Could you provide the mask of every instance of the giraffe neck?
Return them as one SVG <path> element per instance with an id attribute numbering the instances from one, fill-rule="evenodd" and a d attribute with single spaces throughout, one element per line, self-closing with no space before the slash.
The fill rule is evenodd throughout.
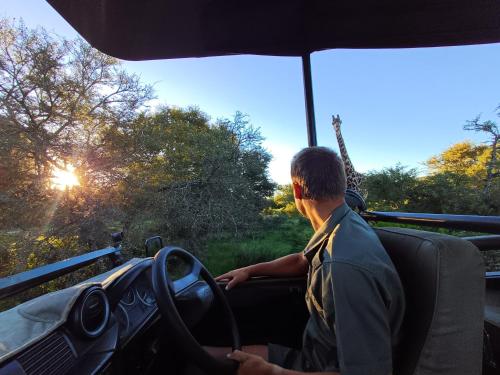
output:
<path id="1" fill-rule="evenodd" d="M 335 121 L 334 126 L 341 156 L 343 160 L 346 171 L 346 172 L 351 173 L 356 173 L 353 165 L 348 155 L 347 151 L 341 132 L 339 124 Z"/>

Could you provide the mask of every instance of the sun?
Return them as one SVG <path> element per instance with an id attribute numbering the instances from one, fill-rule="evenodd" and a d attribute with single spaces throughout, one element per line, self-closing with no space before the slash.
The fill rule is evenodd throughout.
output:
<path id="1" fill-rule="evenodd" d="M 71 164 L 67 164 L 66 169 L 55 168 L 51 179 L 52 187 L 61 190 L 65 190 L 72 187 L 80 185 L 77 175 L 74 172 L 75 168 Z"/>

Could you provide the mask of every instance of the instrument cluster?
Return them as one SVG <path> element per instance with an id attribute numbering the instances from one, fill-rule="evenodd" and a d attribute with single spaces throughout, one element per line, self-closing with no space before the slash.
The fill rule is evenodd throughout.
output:
<path id="1" fill-rule="evenodd" d="M 151 287 L 150 278 L 150 271 L 148 270 L 138 277 L 134 282 L 125 292 L 117 306 L 114 312 L 115 317 L 118 322 L 120 329 L 120 340 L 123 345 L 137 333 L 139 329 L 157 309 L 155 296 Z"/>

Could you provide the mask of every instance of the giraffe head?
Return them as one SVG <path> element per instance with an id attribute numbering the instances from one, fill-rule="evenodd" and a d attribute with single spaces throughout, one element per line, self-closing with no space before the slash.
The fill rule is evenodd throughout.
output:
<path id="1" fill-rule="evenodd" d="M 339 115 L 337 113 L 336 117 L 335 115 L 332 115 L 332 124 L 334 128 L 336 131 L 340 131 L 340 127 L 342 122 Z"/>

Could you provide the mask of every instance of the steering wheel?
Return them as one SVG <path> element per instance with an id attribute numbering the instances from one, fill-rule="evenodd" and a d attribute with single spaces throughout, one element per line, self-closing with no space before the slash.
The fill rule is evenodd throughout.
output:
<path id="1" fill-rule="evenodd" d="M 221 305 L 231 330 L 233 350 L 241 350 L 241 346 L 238 328 L 233 313 L 223 292 L 209 272 L 198 259 L 188 252 L 178 247 L 168 246 L 163 248 L 155 255 L 152 267 L 152 285 L 161 314 L 168 327 L 168 332 L 190 361 L 197 365 L 200 369 L 210 374 L 234 375 L 239 365 L 235 360 L 215 358 L 206 351 L 202 347 L 192 335 L 180 315 L 175 302 L 178 295 L 192 287 L 195 283 L 199 283 L 200 276 L 208 286 L 207 291 L 214 294 L 216 299 Z M 173 281 L 167 269 L 167 259 L 172 256 L 177 256 L 186 262 L 190 267 L 189 273 L 180 279 Z"/>

